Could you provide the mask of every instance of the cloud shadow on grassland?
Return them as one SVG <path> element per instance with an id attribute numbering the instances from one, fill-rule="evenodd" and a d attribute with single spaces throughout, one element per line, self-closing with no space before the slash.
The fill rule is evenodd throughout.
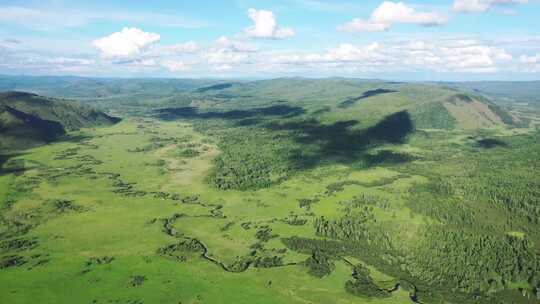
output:
<path id="1" fill-rule="evenodd" d="M 374 165 L 388 163 L 396 164 L 410 160 L 406 155 L 386 150 L 380 151 L 374 155 L 367 151 L 385 144 L 404 144 L 409 136 L 414 130 L 414 125 L 409 113 L 405 111 L 400 111 L 387 116 L 373 126 L 366 129 L 353 129 L 359 122 L 355 120 L 341 121 L 328 125 L 322 124 L 314 119 L 297 122 L 272 122 L 264 126 L 268 129 L 278 131 L 289 131 L 295 141 L 303 147 L 302 151 L 298 151 L 290 161 L 303 168 L 315 167 L 319 163 L 330 160 L 342 163 L 350 163 L 362 161 L 367 165 Z"/>
<path id="2" fill-rule="evenodd" d="M 192 119 L 225 119 L 234 122 L 233 127 L 255 127 L 282 133 L 299 145 L 297 149 L 289 159 L 291 167 L 302 168 L 312 168 L 323 162 L 355 163 L 362 162 L 368 165 L 376 165 L 388 163 L 395 164 L 407 161 L 411 159 L 406 155 L 386 150 L 377 152 L 377 154 L 370 154 L 369 150 L 385 144 L 403 144 L 414 130 L 414 125 L 410 115 L 407 111 L 396 112 L 385 117 L 374 125 L 366 129 L 353 128 L 360 123 L 356 120 L 339 121 L 331 124 L 324 124 L 316 119 L 304 119 L 297 117 L 306 113 L 303 108 L 285 105 L 273 105 L 275 106 L 257 108 L 246 110 L 220 111 L 211 111 L 203 112 L 194 107 L 168 108 L 156 110 L 157 117 L 163 120 Z M 264 118 L 276 118 L 269 120 Z"/>
<path id="3" fill-rule="evenodd" d="M 289 118 L 301 115 L 305 113 L 304 109 L 300 107 L 284 105 L 275 105 L 273 106 L 256 108 L 247 110 L 215 111 L 200 112 L 198 108 L 194 107 L 165 108 L 156 110 L 156 116 L 160 119 L 165 120 L 188 119 L 229 119 L 233 120 L 244 119 L 251 119 L 257 117 L 276 117 Z"/>

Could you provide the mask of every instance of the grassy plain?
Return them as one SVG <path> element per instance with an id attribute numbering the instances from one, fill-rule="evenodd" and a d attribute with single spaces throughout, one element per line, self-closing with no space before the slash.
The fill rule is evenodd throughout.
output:
<path id="1" fill-rule="evenodd" d="M 424 121 L 426 112 L 420 110 L 435 94 L 445 101 L 453 93 L 436 87 L 427 95 L 418 94 L 418 88 L 389 84 L 386 91 L 372 91 L 378 86 L 367 84 L 362 89 L 382 95 L 358 101 L 353 94 L 359 86 L 347 83 L 341 94 L 345 102 L 341 107 L 334 101 L 312 103 L 319 93 L 315 82 L 312 94 L 302 95 L 291 87 L 286 96 L 273 95 L 241 111 L 234 110 L 242 101 L 233 100 L 215 112 L 182 108 L 134 115 L 113 126 L 82 129 L 57 142 L 6 156 L 0 175 L 0 294 L 4 303 L 371 303 L 535 303 L 540 285 L 538 253 L 540 241 L 539 178 L 535 172 L 539 165 L 539 133 L 534 126 L 519 129 L 496 122 L 492 129 L 457 129 L 448 113 Z M 274 92 L 288 84 L 279 81 L 261 89 L 260 82 L 228 93 Z M 276 107 L 277 96 L 298 101 Z M 414 128 L 410 125 L 422 120 L 427 128 Z M 394 89 L 403 89 L 399 95 L 389 92 Z M 330 111 L 314 112 L 328 106 Z M 439 111 L 442 105 L 426 110 Z"/>

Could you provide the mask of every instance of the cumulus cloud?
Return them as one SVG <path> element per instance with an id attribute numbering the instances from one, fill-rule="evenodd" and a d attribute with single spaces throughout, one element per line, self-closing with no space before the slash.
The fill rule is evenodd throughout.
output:
<path id="1" fill-rule="evenodd" d="M 306 58 L 310 61 L 337 62 L 350 62 L 369 61 L 373 62 L 384 58 L 383 53 L 382 46 L 378 43 L 373 43 L 366 46 L 359 47 L 349 43 L 342 43 L 334 48 L 329 49 L 327 52 L 322 55 L 310 55 Z"/>
<path id="2" fill-rule="evenodd" d="M 299 66 L 309 66 L 315 68 L 325 68 L 332 67 L 338 69 L 348 66 L 349 67 L 364 67 L 380 65 L 388 59 L 384 52 L 383 46 L 378 43 L 374 43 L 363 46 L 359 46 L 348 43 L 341 43 L 336 47 L 328 49 L 326 52 L 322 53 L 298 54 L 288 54 L 272 57 L 271 63 L 276 64 Z"/>
<path id="3" fill-rule="evenodd" d="M 378 43 L 373 43 L 361 48 L 356 47 L 351 44 L 344 43 L 335 48 L 330 50 L 325 57 L 326 57 L 330 60 L 349 61 L 357 61 L 366 59 L 370 58 L 374 58 L 378 57 L 381 50 L 381 45 Z"/>
<path id="4" fill-rule="evenodd" d="M 287 54 L 273 57 L 272 63 L 297 67 L 304 67 L 316 70 L 328 68 L 338 71 L 344 71 L 349 70 L 369 72 L 384 72 L 401 71 L 408 72 L 422 70 L 427 71 L 465 73 L 496 73 L 501 67 L 507 68 L 514 58 L 504 49 L 496 46 L 492 46 L 473 40 L 435 40 L 433 41 L 415 41 L 411 42 L 373 43 L 366 45 L 356 45 L 349 43 L 343 43 L 322 53 L 302 54 Z"/>
<path id="5" fill-rule="evenodd" d="M 264 10 L 258 10 L 251 8 L 248 11 L 248 15 L 250 19 L 254 22 L 254 25 L 246 29 L 245 32 L 248 37 L 256 38 L 275 39 L 283 39 L 295 36 L 295 31 L 290 28 L 283 28 L 278 26 L 277 19 L 272 11 Z"/>
<path id="6" fill-rule="evenodd" d="M 458 12 L 467 13 L 478 13 L 485 12 L 496 6 L 504 5 L 508 5 L 527 4 L 529 0 L 455 0 L 453 6 L 454 11 Z"/>
<path id="7" fill-rule="evenodd" d="M 444 24 L 447 20 L 447 18 L 435 12 L 418 12 L 413 8 L 407 6 L 402 2 L 395 3 L 389 1 L 385 1 L 371 14 L 371 19 L 377 22 L 384 23 L 402 23 L 415 24 L 425 26 L 432 26 Z"/>
<path id="8" fill-rule="evenodd" d="M 419 68 L 425 68 L 441 72 L 480 73 L 490 73 L 497 72 L 501 64 L 511 62 L 513 58 L 505 49 L 498 47 L 486 45 L 473 40 L 451 40 L 438 43 L 419 41 L 413 42 L 403 47 L 405 54 L 402 55 L 404 59 L 403 64 L 406 66 L 415 66 Z"/>
<path id="9" fill-rule="evenodd" d="M 436 26 L 444 24 L 447 22 L 447 18 L 444 16 L 436 12 L 418 12 L 413 8 L 408 6 L 402 2 L 397 2 L 385 1 L 375 9 L 372 13 L 369 20 L 364 20 L 357 18 L 352 20 L 352 21 L 338 27 L 338 30 L 352 32 L 380 32 L 388 30 L 392 25 L 397 23 L 412 24 L 423 26 Z"/>
<path id="10" fill-rule="evenodd" d="M 101 51 L 101 56 L 107 58 L 128 57 L 138 55 L 160 40 L 160 34 L 145 32 L 137 28 L 131 28 L 125 27 L 120 32 L 116 32 L 110 35 L 93 41 L 93 45 Z"/>

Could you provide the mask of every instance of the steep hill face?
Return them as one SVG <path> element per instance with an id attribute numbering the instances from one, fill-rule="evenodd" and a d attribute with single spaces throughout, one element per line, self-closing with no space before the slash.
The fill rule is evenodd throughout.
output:
<path id="1" fill-rule="evenodd" d="M 0 93 L 0 150 L 14 150 L 28 147 L 52 141 L 63 135 L 68 131 L 86 127 L 91 127 L 114 124 L 120 120 L 106 114 L 86 106 L 81 105 L 75 102 L 52 99 L 28 93 L 20 92 L 7 92 L 5 93 Z"/>
<path id="2" fill-rule="evenodd" d="M 419 128 L 434 129 L 451 129 L 472 130 L 488 128 L 495 128 L 506 127 L 514 125 L 518 122 L 518 118 L 514 117 L 507 111 L 487 99 L 483 97 L 470 94 L 459 93 L 455 93 L 446 97 L 440 98 L 432 102 L 418 106 L 414 110 L 416 114 L 415 119 Z"/>
<path id="3" fill-rule="evenodd" d="M 453 95 L 442 103 L 445 108 L 456 121 L 456 127 L 462 129 L 472 129 L 491 128 L 514 123 L 513 118 L 505 111 L 485 98 L 458 93 L 458 94 Z"/>

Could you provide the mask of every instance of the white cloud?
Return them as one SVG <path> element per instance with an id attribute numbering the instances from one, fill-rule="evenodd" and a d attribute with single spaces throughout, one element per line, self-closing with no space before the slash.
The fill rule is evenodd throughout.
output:
<path id="1" fill-rule="evenodd" d="M 264 10 L 258 10 L 251 8 L 248 11 L 248 15 L 250 19 L 254 22 L 253 26 L 246 29 L 245 32 L 248 37 L 256 38 L 277 39 L 283 39 L 295 36 L 294 30 L 290 28 L 283 28 L 278 26 L 276 18 L 272 11 Z"/>
<path id="2" fill-rule="evenodd" d="M 116 32 L 108 36 L 98 39 L 93 42 L 93 45 L 101 51 L 101 55 L 105 58 L 128 57 L 138 55 L 160 40 L 160 34 L 145 32 L 136 28 L 130 28 L 124 27 L 121 32 Z"/>
<path id="3" fill-rule="evenodd" d="M 221 36 L 216 40 L 214 44 L 208 47 L 201 55 L 209 64 L 218 64 L 223 68 L 214 67 L 214 70 L 230 70 L 232 65 L 233 64 L 246 63 L 250 58 L 250 57 L 258 51 L 255 46 L 238 41 L 229 39 L 225 36 Z"/>
<path id="4" fill-rule="evenodd" d="M 214 68 L 214 70 L 222 72 L 224 71 L 228 71 L 233 69 L 234 68 L 230 65 L 225 64 L 223 65 L 219 65 Z"/>
<path id="5" fill-rule="evenodd" d="M 341 43 L 337 48 L 331 49 L 322 57 L 329 61 L 359 61 L 372 59 L 382 59 L 381 55 L 382 49 L 380 43 L 373 43 L 368 45 L 364 47 L 357 47 L 351 44 L 345 43 Z"/>
<path id="6" fill-rule="evenodd" d="M 453 40 L 449 41 L 433 42 L 419 41 L 410 43 L 404 47 L 405 53 L 402 55 L 404 59 L 403 64 L 406 66 L 411 66 L 443 72 L 478 73 L 493 73 L 498 71 L 501 65 L 512 61 L 513 57 L 505 50 L 501 48 L 482 44 L 473 40 Z"/>
<path id="7" fill-rule="evenodd" d="M 513 58 L 505 49 L 472 40 L 440 40 L 424 41 L 420 40 L 406 43 L 396 41 L 384 43 L 376 43 L 360 46 L 349 43 L 343 43 L 322 53 L 302 54 L 291 53 L 272 57 L 271 63 L 297 68 L 302 67 L 318 71 L 326 69 L 336 72 L 357 71 L 377 73 L 396 72 L 432 71 L 447 73 L 492 73 L 508 69 L 511 65 Z"/>
<path id="8" fill-rule="evenodd" d="M 216 46 L 219 48 L 224 48 L 230 50 L 228 51 L 241 52 L 255 52 L 258 50 L 256 46 L 242 42 L 238 41 L 234 41 L 230 39 L 225 36 L 220 36 L 216 41 Z"/>
<path id="9" fill-rule="evenodd" d="M 53 64 L 66 65 L 91 65 L 95 63 L 95 60 L 90 59 L 74 58 L 61 57 L 58 57 L 54 58 L 46 59 L 45 61 Z"/>
<path id="10" fill-rule="evenodd" d="M 444 24 L 447 20 L 447 18 L 435 12 L 418 12 L 413 8 L 407 6 L 402 2 L 395 3 L 390 1 L 385 1 L 372 13 L 371 20 L 380 23 L 400 23 L 415 24 L 425 26 L 432 26 Z"/>
<path id="11" fill-rule="evenodd" d="M 444 24 L 447 22 L 447 18 L 444 16 L 436 12 L 418 12 L 413 8 L 406 5 L 402 2 L 383 1 L 372 13 L 368 21 L 357 18 L 352 20 L 352 21 L 338 27 L 338 30 L 352 32 L 380 32 L 388 30 L 392 25 L 397 23 L 408 24 L 413 24 L 423 26 L 436 26 Z"/>
<path id="12" fill-rule="evenodd" d="M 210 50 L 202 55 L 209 63 L 216 64 L 224 64 L 239 63 L 244 61 L 250 57 L 246 54 L 241 52 L 236 52 L 223 48 L 215 50 Z"/>
<path id="13" fill-rule="evenodd" d="M 384 61 L 386 58 L 383 53 L 382 45 L 378 43 L 373 43 L 366 46 L 358 46 L 348 43 L 343 43 L 335 47 L 330 49 L 324 53 L 298 54 L 288 54 L 272 58 L 272 63 L 291 64 L 297 65 L 300 64 L 308 64 L 312 65 L 323 64 L 327 65 L 332 64 L 359 63 L 359 64 L 372 65 L 380 61 Z"/>
<path id="14" fill-rule="evenodd" d="M 371 21 L 365 21 L 356 17 L 352 21 L 338 27 L 338 30 L 342 31 L 351 32 L 381 32 L 386 31 L 390 28 L 391 24 L 387 23 L 379 23 Z"/>
<path id="15" fill-rule="evenodd" d="M 175 44 L 168 47 L 166 48 L 172 53 L 194 53 L 198 51 L 199 49 L 199 45 L 194 41 L 186 41 L 188 42 Z"/>
<path id="16" fill-rule="evenodd" d="M 162 65 L 170 71 L 173 72 L 180 72 L 187 71 L 191 69 L 189 65 L 185 64 L 183 61 L 167 60 L 162 63 Z"/>
<path id="17" fill-rule="evenodd" d="M 537 54 L 532 56 L 530 56 L 524 55 L 520 56 L 520 62 L 526 64 L 535 64 L 540 63 L 540 53 Z"/>
<path id="18" fill-rule="evenodd" d="M 453 6 L 454 11 L 458 12 L 467 13 L 478 13 L 485 12 L 496 6 L 503 5 L 508 5 L 527 4 L 529 0 L 455 0 Z"/>

